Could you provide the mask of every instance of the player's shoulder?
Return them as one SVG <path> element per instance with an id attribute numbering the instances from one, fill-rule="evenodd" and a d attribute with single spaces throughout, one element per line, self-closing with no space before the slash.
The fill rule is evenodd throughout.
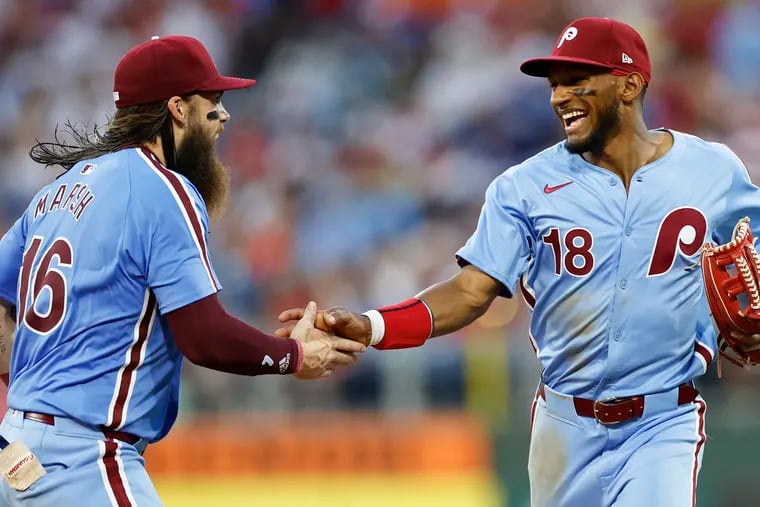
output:
<path id="1" fill-rule="evenodd" d="M 147 202 L 162 202 L 166 200 L 172 200 L 180 202 L 188 200 L 197 205 L 203 201 L 194 185 L 183 175 L 164 166 L 156 156 L 148 150 L 143 148 L 135 148 L 128 150 L 124 150 L 130 178 L 130 184 L 132 191 L 138 195 L 140 200 Z"/>
<path id="2" fill-rule="evenodd" d="M 671 129 L 668 130 L 674 138 L 674 143 L 680 144 L 687 149 L 690 154 L 699 158 L 708 157 L 709 160 L 720 160 L 733 162 L 742 165 L 736 154 L 726 144 L 719 142 L 707 140 L 693 134 L 681 132 Z"/>
<path id="3" fill-rule="evenodd" d="M 680 163 L 687 159 L 690 169 L 703 177 L 718 178 L 726 178 L 744 180 L 749 178 L 747 167 L 732 149 L 723 143 L 704 139 L 695 135 L 668 129 L 674 137 L 674 145 L 678 147 Z"/>
<path id="4" fill-rule="evenodd" d="M 493 182 L 498 185 L 503 184 L 510 184 L 514 185 L 527 184 L 535 180 L 544 180 L 547 174 L 556 174 L 572 167 L 572 161 L 571 154 L 564 148 L 564 141 L 546 148 L 532 156 L 517 164 L 510 166 L 497 177 Z"/>

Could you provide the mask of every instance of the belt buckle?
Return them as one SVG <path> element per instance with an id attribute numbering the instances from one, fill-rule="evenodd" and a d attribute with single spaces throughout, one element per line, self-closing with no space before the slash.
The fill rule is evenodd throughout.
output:
<path id="1" fill-rule="evenodd" d="M 603 425 L 609 425 L 618 424 L 620 421 L 602 421 L 599 417 L 599 406 L 608 407 L 614 406 L 616 404 L 625 401 L 625 398 L 611 397 L 598 400 L 594 400 L 592 408 L 593 410 L 594 419 L 598 422 Z"/>

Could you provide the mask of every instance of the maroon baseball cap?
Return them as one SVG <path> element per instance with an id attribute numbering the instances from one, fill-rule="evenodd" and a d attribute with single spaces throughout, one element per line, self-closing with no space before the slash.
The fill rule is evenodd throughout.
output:
<path id="1" fill-rule="evenodd" d="M 222 76 L 217 69 L 211 57 L 200 41 L 192 37 L 172 35 L 163 37 L 154 36 L 149 40 L 129 50 L 121 59 L 115 68 L 113 97 L 117 108 L 153 103 L 175 96 L 182 96 L 196 92 L 216 92 L 249 87 L 255 84 L 256 80 Z"/>
<path id="2" fill-rule="evenodd" d="M 566 62 L 591 65 L 605 69 L 616 75 L 625 75 L 635 72 L 640 73 L 648 85 L 651 77 L 651 65 L 646 45 L 640 34 L 630 26 L 617 20 L 606 18 L 587 17 L 578 19 L 569 24 L 562 32 L 556 43 L 551 56 L 531 59 L 521 64 L 520 70 L 527 75 L 539 77 L 547 77 L 551 63 Z"/>

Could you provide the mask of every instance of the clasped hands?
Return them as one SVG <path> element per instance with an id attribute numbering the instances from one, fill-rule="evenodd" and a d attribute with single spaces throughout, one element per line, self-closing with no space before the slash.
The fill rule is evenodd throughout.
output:
<path id="1" fill-rule="evenodd" d="M 334 307 L 324 311 L 318 311 L 315 303 L 311 301 L 304 309 L 298 308 L 285 310 L 278 317 L 283 326 L 275 331 L 275 336 L 288 337 L 300 341 L 303 349 L 303 361 L 300 370 L 294 375 L 301 379 L 313 379 L 328 376 L 338 367 L 353 364 L 358 358 L 357 354 L 364 352 L 369 344 L 371 335 L 371 326 L 367 317 L 342 308 Z"/>

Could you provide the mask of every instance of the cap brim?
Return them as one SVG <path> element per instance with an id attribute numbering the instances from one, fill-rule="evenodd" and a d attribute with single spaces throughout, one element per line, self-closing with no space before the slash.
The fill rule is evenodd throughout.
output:
<path id="1" fill-rule="evenodd" d="M 256 81 L 252 79 L 237 78 L 237 77 L 221 76 L 210 83 L 209 83 L 197 91 L 214 92 L 218 92 L 230 90 L 246 88 L 254 85 Z"/>
<path id="2" fill-rule="evenodd" d="M 520 65 L 520 70 L 527 75 L 537 77 L 548 77 L 549 72 L 551 65 L 558 63 L 567 63 L 585 65 L 609 71 L 614 69 L 614 67 L 602 64 L 592 60 L 574 57 L 553 56 L 555 57 L 547 57 L 531 59 L 524 62 Z"/>

